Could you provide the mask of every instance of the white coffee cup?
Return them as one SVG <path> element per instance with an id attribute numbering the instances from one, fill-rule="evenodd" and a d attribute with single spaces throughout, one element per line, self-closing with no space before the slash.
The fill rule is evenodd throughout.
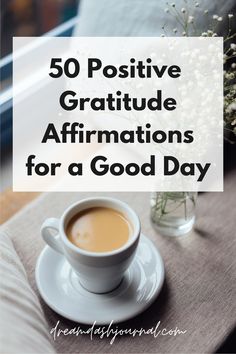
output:
<path id="1" fill-rule="evenodd" d="M 82 286 L 89 291 L 97 293 L 102 293 L 111 291 L 119 285 L 126 271 L 134 258 L 139 240 L 141 228 L 139 219 L 136 213 L 125 203 L 117 199 L 104 197 L 84 199 L 67 208 L 60 219 L 52 218 L 46 219 L 41 228 L 41 233 L 45 242 L 56 251 L 63 254 L 77 275 Z M 112 208 L 122 213 L 127 219 L 131 223 L 133 231 L 128 240 L 121 248 L 107 252 L 93 252 L 81 249 L 70 242 L 65 232 L 68 223 L 74 215 L 84 210 L 94 207 L 105 207 Z M 51 233 L 51 230 L 57 230 L 56 236 Z"/>

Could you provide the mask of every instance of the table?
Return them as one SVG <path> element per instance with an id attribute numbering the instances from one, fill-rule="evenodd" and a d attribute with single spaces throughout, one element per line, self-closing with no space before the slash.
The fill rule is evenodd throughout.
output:
<path id="1" fill-rule="evenodd" d="M 1 209 L 0 218 L 0 224 L 2 224 L 9 219 L 17 212 L 27 204 L 34 199 L 40 194 L 36 192 L 35 193 L 31 192 L 14 192 L 10 189 L 8 189 L 6 190 L 0 194 L 0 211 Z"/>
<path id="2" fill-rule="evenodd" d="M 231 149 L 226 161 L 225 193 L 205 193 L 200 195 L 198 201 L 198 215 L 194 238 L 189 237 L 179 242 L 171 242 L 167 239 L 155 234 L 149 224 L 148 194 L 117 193 L 115 196 L 128 202 L 137 210 L 141 218 L 144 230 L 158 246 L 163 256 L 166 267 L 166 282 L 158 300 L 147 312 L 130 321 L 126 326 L 148 326 L 159 319 L 166 325 L 184 325 L 186 320 L 188 329 L 194 339 L 188 338 L 183 345 L 180 340 L 175 346 L 177 352 L 183 352 L 187 343 L 188 353 L 192 347 L 192 352 L 203 352 L 204 348 L 211 352 L 217 350 L 217 346 L 209 345 L 209 341 L 219 345 L 229 336 L 222 346 L 219 352 L 233 352 L 233 342 L 235 331 L 233 331 L 235 302 L 235 286 L 232 282 L 235 266 L 235 185 L 236 171 L 234 167 L 234 154 Z M 56 193 L 43 195 L 27 208 L 27 212 L 23 212 L 7 223 L 12 234 L 15 247 L 26 268 L 33 288 L 37 292 L 34 279 L 34 267 L 35 261 L 43 245 L 39 233 L 40 224 L 45 217 L 60 215 L 65 206 L 78 198 L 87 196 L 86 194 L 66 193 Z M 10 216 L 23 206 L 36 197 L 39 193 L 14 193 L 7 191 L 2 194 L 0 201 L 2 205 L 4 201 L 4 213 L 1 217 L 1 221 Z M 128 338 L 123 338 L 123 352 L 128 348 L 130 352 L 136 352 L 141 349 L 147 352 L 165 351 L 165 341 L 162 337 L 155 345 L 152 338 L 143 338 L 129 343 Z M 58 315 L 54 313 L 41 301 L 49 326 L 54 325 Z M 100 350 L 99 343 L 92 344 L 84 339 L 80 343 L 82 351 L 89 350 L 94 352 Z M 70 342 L 69 338 L 61 340 L 56 343 L 57 350 L 63 352 L 73 352 L 73 348 L 67 348 Z M 102 352 L 121 352 L 120 340 L 112 349 L 104 342 Z M 170 310 L 178 304 L 179 308 L 175 320 Z M 71 327 L 71 323 L 59 317 L 64 326 Z M 23 237 L 28 237 L 29 243 L 22 245 Z M 195 336 L 195 326 L 191 327 L 191 322 L 199 325 Z M 218 321 L 212 317 L 219 311 Z M 213 280 L 217 280 L 216 284 L 212 285 Z M 189 282 L 189 271 L 192 276 Z M 19 223 L 23 226 L 19 230 Z M 232 322 L 229 327 L 230 317 Z M 212 329 L 216 324 L 216 329 Z"/>

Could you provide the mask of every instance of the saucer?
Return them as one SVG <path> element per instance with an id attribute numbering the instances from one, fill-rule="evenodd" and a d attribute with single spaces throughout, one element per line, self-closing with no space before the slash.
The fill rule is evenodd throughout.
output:
<path id="1" fill-rule="evenodd" d="M 84 324 L 93 324 L 96 320 L 96 324 L 103 325 L 108 324 L 112 321 L 116 323 L 127 320 L 139 314 L 152 304 L 158 295 L 162 287 L 164 279 L 164 266 L 162 258 L 160 254 L 152 242 L 146 236 L 141 235 L 140 240 L 135 258 L 128 270 L 127 270 L 121 283 L 116 289 L 108 293 L 100 294 L 91 293 L 81 286 L 78 277 L 74 272 L 64 256 L 56 252 L 48 246 L 45 247 L 39 256 L 36 267 L 36 281 L 40 294 L 49 307 L 67 319 Z"/>

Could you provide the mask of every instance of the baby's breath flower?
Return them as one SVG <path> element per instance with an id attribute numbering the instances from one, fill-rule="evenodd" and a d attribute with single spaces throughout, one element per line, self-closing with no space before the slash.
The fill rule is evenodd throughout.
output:
<path id="1" fill-rule="evenodd" d="M 232 102 L 228 107 L 229 110 L 231 111 L 236 110 L 236 103 L 234 102 Z"/>
<path id="2" fill-rule="evenodd" d="M 236 137 L 236 102 L 235 98 L 236 92 L 236 86 L 235 82 L 236 78 L 236 61 L 235 63 L 231 63 L 229 67 L 223 72 L 225 85 L 224 92 L 224 124 L 233 131 Z M 186 26 L 185 31 L 181 30 L 182 36 L 189 36 L 188 31 L 191 32 L 193 25 L 194 27 L 195 20 L 194 16 L 190 15 L 188 9 L 185 7 L 180 8 L 180 12 L 176 13 L 181 15 L 183 21 Z M 230 13 L 223 16 L 220 14 L 211 14 L 209 9 L 202 9 L 201 12 L 207 16 L 210 12 L 210 16 L 213 20 L 214 27 L 218 22 L 222 22 L 228 16 L 228 24 L 229 28 L 232 21 L 229 19 L 235 18 L 236 14 Z M 230 58 L 236 57 L 236 42 L 231 43 L 229 48 L 223 58 L 224 63 L 228 62 Z M 204 30 L 206 31 L 201 33 L 201 37 L 217 37 L 218 35 L 214 30 L 208 29 L 209 27 Z M 172 14 L 171 8 L 177 8 L 176 2 L 171 3 L 166 1 L 166 7 L 165 12 Z M 199 8 L 202 6 L 201 0 L 192 0 L 194 8 Z M 171 30 L 173 34 L 179 33 L 176 27 Z M 165 29 L 163 25 L 163 34 L 159 35 L 162 37 L 166 37 L 165 33 Z M 231 32 L 230 28 L 227 40 L 230 36 L 234 37 Z M 187 0 L 183 0 L 186 4 Z M 200 56 L 199 58 L 200 62 L 201 60 Z"/>
<path id="3" fill-rule="evenodd" d="M 194 21 L 194 17 L 193 16 L 189 16 L 188 19 L 188 23 L 193 23 Z"/>
<path id="4" fill-rule="evenodd" d="M 231 123 L 232 127 L 234 125 L 236 125 L 236 119 L 234 119 Z"/>
<path id="5" fill-rule="evenodd" d="M 229 80 L 233 80 L 234 78 L 234 73 L 230 72 L 231 73 L 228 73 L 227 77 Z"/>

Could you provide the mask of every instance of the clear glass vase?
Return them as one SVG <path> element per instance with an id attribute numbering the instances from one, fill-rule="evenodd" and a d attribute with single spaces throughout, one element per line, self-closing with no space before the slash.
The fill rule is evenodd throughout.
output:
<path id="1" fill-rule="evenodd" d="M 151 196 L 151 218 L 154 225 L 156 229 L 159 233 L 163 235 L 174 236 L 180 236 L 185 234 L 189 232 L 192 228 L 194 224 L 195 220 L 195 212 L 196 206 L 197 192 L 154 192 Z"/>

